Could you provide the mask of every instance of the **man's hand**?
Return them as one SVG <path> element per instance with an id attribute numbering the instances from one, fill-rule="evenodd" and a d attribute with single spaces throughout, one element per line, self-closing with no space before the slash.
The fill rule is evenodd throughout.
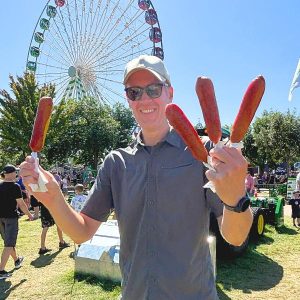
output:
<path id="1" fill-rule="evenodd" d="M 222 201 L 228 205 L 232 206 L 236 206 L 238 202 L 245 194 L 245 178 L 246 176 L 248 163 L 241 153 L 241 151 L 235 148 L 226 145 L 222 147 L 216 147 L 210 150 L 210 155 L 212 158 L 212 165 L 216 171 L 211 170 L 207 170 L 206 173 L 207 178 L 214 184 L 216 192 Z"/>
<path id="2" fill-rule="evenodd" d="M 34 216 L 31 214 L 28 215 L 29 221 L 33 221 L 34 220 Z"/>
<path id="3" fill-rule="evenodd" d="M 25 161 L 21 164 L 19 173 L 21 177 L 22 175 L 24 186 L 25 184 L 26 188 L 34 197 L 47 206 L 52 201 L 59 198 L 63 198 L 61 190 L 57 182 L 54 177 L 51 173 L 44 170 L 39 166 L 39 171 L 42 172 L 48 181 L 46 185 L 48 190 L 47 192 L 33 192 L 29 184 L 38 184 L 39 173 L 35 169 L 35 161 L 33 157 L 27 156 Z"/>

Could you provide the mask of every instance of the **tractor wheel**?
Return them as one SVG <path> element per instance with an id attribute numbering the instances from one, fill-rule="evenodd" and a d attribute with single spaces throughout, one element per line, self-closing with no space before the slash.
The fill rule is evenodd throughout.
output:
<path id="1" fill-rule="evenodd" d="M 265 215 L 263 209 L 262 209 L 258 207 L 254 207 L 253 209 L 252 207 L 253 219 L 253 223 L 250 232 L 250 237 L 255 240 L 256 240 L 263 235 L 265 228 L 265 222 L 266 220 Z"/>

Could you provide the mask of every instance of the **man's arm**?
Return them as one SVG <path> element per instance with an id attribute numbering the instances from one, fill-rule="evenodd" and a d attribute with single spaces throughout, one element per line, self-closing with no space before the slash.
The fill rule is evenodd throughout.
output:
<path id="1" fill-rule="evenodd" d="M 233 212 L 228 210 L 224 208 L 222 216 L 218 217 L 218 222 L 221 234 L 227 242 L 235 246 L 240 246 L 245 240 L 249 232 L 252 225 L 253 218 L 252 213 L 250 208 L 244 212 L 240 213 Z"/>
<path id="2" fill-rule="evenodd" d="M 22 210 L 23 213 L 27 215 L 30 220 L 33 220 L 33 216 L 29 211 L 27 206 L 22 198 L 17 198 L 19 199 L 16 199 L 18 207 Z"/>
<path id="3" fill-rule="evenodd" d="M 90 239 L 94 234 L 102 222 L 93 219 L 83 214 L 84 213 L 79 214 L 73 210 L 65 200 L 58 183 L 52 174 L 44 170 L 40 166 L 40 170 L 48 181 L 46 186 L 48 190 L 47 192 L 33 192 L 31 189 L 30 184 L 37 184 L 39 176 L 35 169 L 34 159 L 29 156 L 20 166 L 20 175 L 23 179 L 23 182 L 28 190 L 34 197 L 48 208 L 56 223 L 61 229 L 65 233 L 78 244 Z"/>
<path id="4" fill-rule="evenodd" d="M 101 224 L 101 222 L 93 219 L 82 213 L 77 213 L 64 199 L 62 194 L 54 201 L 49 202 L 47 207 L 49 210 L 59 228 L 71 238 L 75 243 L 80 244 L 90 239 L 95 233 Z"/>

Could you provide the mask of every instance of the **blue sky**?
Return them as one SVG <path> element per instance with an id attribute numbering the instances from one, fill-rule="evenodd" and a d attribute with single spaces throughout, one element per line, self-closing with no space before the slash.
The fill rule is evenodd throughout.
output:
<path id="1" fill-rule="evenodd" d="M 260 74 L 266 78 L 266 92 L 256 115 L 260 116 L 263 110 L 275 110 L 283 112 L 295 109 L 299 115 L 300 105 L 300 88 L 295 90 L 292 102 L 288 102 L 288 93 L 298 60 L 300 56 L 299 39 L 299 20 L 300 2 L 296 0 L 281 1 L 277 0 L 261 0 L 243 1 L 233 0 L 203 1 L 199 0 L 181 1 L 164 1 L 153 0 L 152 2 L 157 11 L 163 35 L 163 42 L 165 53 L 165 62 L 170 73 L 175 92 L 174 102 L 180 106 L 192 122 L 203 121 L 202 115 L 195 91 L 196 78 L 201 75 L 207 76 L 213 79 L 222 125 L 232 124 L 236 115 L 243 95 L 248 85 L 253 78 Z M 34 28 L 47 1 L 32 0 L 2 1 L 0 13 L 1 43 L 0 54 L 0 88 L 8 89 L 8 75 L 21 75 L 25 68 L 27 53 Z"/>

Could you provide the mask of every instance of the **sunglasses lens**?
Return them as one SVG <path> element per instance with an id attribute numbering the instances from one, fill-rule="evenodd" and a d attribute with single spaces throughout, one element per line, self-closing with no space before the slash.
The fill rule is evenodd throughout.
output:
<path id="1" fill-rule="evenodd" d="M 150 98 L 154 99 L 160 97 L 162 92 L 162 87 L 165 85 L 162 83 L 157 83 L 149 85 L 148 86 L 144 88 L 138 87 L 129 87 L 125 89 L 127 97 L 131 100 L 133 101 L 140 100 L 142 96 L 144 90 Z"/>
<path id="2" fill-rule="evenodd" d="M 126 89 L 126 93 L 128 98 L 133 101 L 138 100 L 141 98 L 143 91 L 143 89 L 141 88 L 135 87 L 131 87 Z"/>
<path id="3" fill-rule="evenodd" d="M 162 85 L 160 84 L 151 84 L 153 85 L 149 85 L 146 89 L 147 95 L 152 98 L 157 98 L 161 96 L 162 90 Z"/>

